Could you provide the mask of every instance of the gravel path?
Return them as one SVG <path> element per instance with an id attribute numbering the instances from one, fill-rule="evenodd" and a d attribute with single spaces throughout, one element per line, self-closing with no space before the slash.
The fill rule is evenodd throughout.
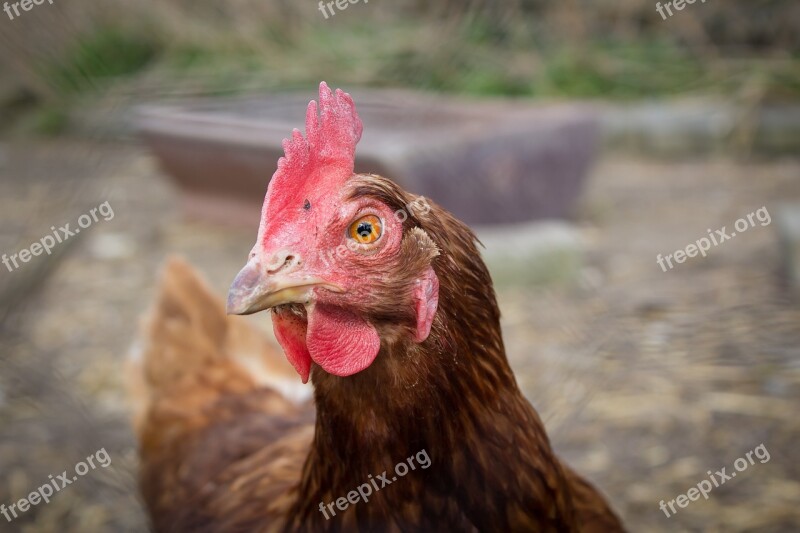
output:
<path id="1" fill-rule="evenodd" d="M 509 355 L 522 385 L 545 419 L 557 448 L 575 468 L 599 483 L 634 531 L 794 531 L 800 528 L 800 450 L 795 444 L 800 434 L 800 306 L 780 284 L 774 227 L 757 227 L 664 274 L 655 262 L 656 254 L 668 254 L 765 205 L 772 213 L 781 202 L 800 198 L 800 160 L 743 163 L 726 159 L 704 159 L 674 164 L 610 158 L 597 165 L 579 210 L 577 223 L 586 242 L 586 266 L 576 286 L 504 290 L 500 296 Z M 135 443 L 128 427 L 121 361 L 136 335 L 138 317 L 151 301 L 158 266 L 169 253 L 180 253 L 200 268 L 222 295 L 244 260 L 256 233 L 181 220 L 175 191 L 163 180 L 152 158 L 139 148 L 60 142 L 6 145 L 0 163 L 0 251 L 11 254 L 46 234 L 107 200 L 114 211 L 114 220 L 101 220 L 57 249 L 63 253 L 39 257 L 11 273 L 0 267 L 0 343 L 0 503 L 10 504 L 103 447 L 109 453 L 113 466 L 90 471 L 65 490 L 10 524 L 0 517 L 0 531 L 144 531 L 147 525 L 135 492 Z M 660 500 L 672 500 L 724 466 L 731 473 L 734 461 L 763 443 L 770 454 L 769 462 L 755 464 L 668 519 L 659 509 Z"/>

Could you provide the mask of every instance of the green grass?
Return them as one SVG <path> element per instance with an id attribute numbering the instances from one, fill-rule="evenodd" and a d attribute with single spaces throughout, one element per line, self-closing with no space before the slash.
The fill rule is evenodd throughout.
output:
<path id="1" fill-rule="evenodd" d="M 156 58 L 159 52 L 159 47 L 155 41 L 148 38 L 143 33 L 135 34 L 114 28 L 102 28 L 80 38 L 65 54 L 61 62 L 48 68 L 45 76 L 60 92 L 70 94 L 96 90 L 104 85 L 109 80 L 133 75 L 142 70 Z"/>
<path id="2" fill-rule="evenodd" d="M 36 110 L 36 112 L 32 115 L 29 127 L 33 131 L 38 134 L 45 136 L 55 136 L 60 134 L 67 130 L 69 125 L 69 117 L 68 110 L 62 107 L 54 106 L 43 106 Z"/>
<path id="3" fill-rule="evenodd" d="M 734 94 L 757 72 L 770 93 L 800 97 L 799 59 L 795 55 L 778 64 L 762 63 L 756 59 L 739 61 L 733 67 L 716 57 L 703 58 L 672 41 L 654 38 L 629 41 L 607 39 L 578 46 L 539 42 L 534 35 L 514 27 L 506 28 L 480 17 L 470 17 L 460 23 L 439 29 L 412 19 L 397 19 L 390 26 L 369 24 L 357 18 L 347 25 L 322 24 L 291 33 L 277 21 L 265 22 L 258 49 L 232 36 L 220 44 L 219 34 L 208 40 L 162 44 L 145 34 L 104 27 L 82 38 L 65 56 L 61 64 L 47 72 L 51 82 L 66 94 L 89 93 L 103 87 L 107 80 L 133 76 L 153 66 L 167 85 L 202 79 L 201 86 L 211 94 L 234 94 L 245 88 L 261 85 L 275 87 L 313 84 L 324 78 L 378 86 L 396 86 L 481 96 L 517 96 L 625 100 L 698 93 Z"/>

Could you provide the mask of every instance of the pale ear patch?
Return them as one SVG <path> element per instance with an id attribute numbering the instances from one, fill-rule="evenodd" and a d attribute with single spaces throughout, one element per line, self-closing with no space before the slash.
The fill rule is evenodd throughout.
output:
<path id="1" fill-rule="evenodd" d="M 416 280 L 416 285 L 414 289 L 414 296 L 416 311 L 416 328 L 414 339 L 417 343 L 422 343 L 428 338 L 438 306 L 439 286 L 439 280 L 432 267 L 429 266 L 421 277 Z"/>
<path id="2" fill-rule="evenodd" d="M 425 265 L 421 275 L 414 281 L 413 294 L 416 316 L 416 326 L 413 339 L 420 344 L 428 338 L 438 306 L 439 286 L 439 279 L 429 262 L 439 255 L 438 248 L 432 239 L 423 229 L 416 227 L 410 230 L 403 243 L 403 253 L 405 257 L 413 258 L 409 266 L 414 271 Z"/>

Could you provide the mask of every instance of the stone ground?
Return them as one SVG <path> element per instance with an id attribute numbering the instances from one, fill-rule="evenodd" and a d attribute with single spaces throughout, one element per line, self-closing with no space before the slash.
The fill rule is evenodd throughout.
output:
<path id="1" fill-rule="evenodd" d="M 585 267 L 575 285 L 503 288 L 500 294 L 508 352 L 521 384 L 545 420 L 557 449 L 574 467 L 601 486 L 633 531 L 795 531 L 800 529 L 800 418 L 800 302 L 782 285 L 774 226 L 759 226 L 664 274 L 656 264 L 655 255 L 671 253 L 765 205 L 773 213 L 780 203 L 800 198 L 800 159 L 741 162 L 721 157 L 670 163 L 608 156 L 594 168 L 575 222 L 586 243 Z M 222 295 L 246 256 L 256 231 L 223 228 L 180 218 L 176 194 L 143 148 L 60 141 L 51 143 L 10 143 L 0 149 L 0 252 L 12 253 L 59 226 L 107 200 L 116 214 L 63 244 L 52 257 L 38 257 L 13 273 L 0 269 L 0 503 L 11 503 L 102 447 L 111 455 L 112 467 L 96 469 L 10 524 L 0 517 L 0 531 L 142 531 L 148 528 L 135 490 L 135 443 L 128 425 L 121 361 L 136 337 L 137 319 L 152 299 L 158 267 L 168 254 L 181 253 L 203 271 Z M 771 460 L 755 464 L 668 519 L 659 509 L 659 500 L 670 500 L 707 478 L 706 471 L 727 468 L 763 442 Z"/>

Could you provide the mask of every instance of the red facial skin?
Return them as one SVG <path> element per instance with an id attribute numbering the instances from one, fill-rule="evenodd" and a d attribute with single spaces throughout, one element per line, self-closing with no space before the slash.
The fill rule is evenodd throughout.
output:
<path id="1" fill-rule="evenodd" d="M 398 276 L 398 272 L 410 273 L 402 261 L 403 223 L 386 204 L 363 194 L 351 199 L 360 177 L 353 175 L 355 147 L 361 137 L 362 125 L 351 97 L 340 90 L 332 92 L 324 82 L 320 85 L 319 106 L 312 100 L 307 109 L 305 138 L 297 129 L 283 144 L 285 153 L 269 185 L 263 208 L 257 243 L 251 252 L 248 264 L 234 283 L 228 302 L 233 312 L 246 312 L 253 307 L 240 303 L 269 292 L 276 297 L 272 302 L 295 302 L 291 305 L 279 305 L 273 311 L 273 323 L 277 338 L 304 382 L 308 380 L 312 360 L 333 376 L 348 376 L 363 370 L 372 363 L 380 350 L 381 340 L 369 316 L 382 314 L 386 323 L 386 305 L 402 310 L 392 318 L 396 322 L 407 322 L 408 317 L 417 315 L 412 338 L 421 343 L 428 336 L 438 300 L 438 279 L 430 266 L 418 267 L 423 271 Z M 382 234 L 375 242 L 364 243 L 350 237 L 349 226 L 368 214 L 381 219 Z M 383 309 L 369 304 L 383 301 Z"/>
<path id="2" fill-rule="evenodd" d="M 267 264 L 274 250 L 287 250 L 298 259 L 298 266 L 286 274 L 287 279 L 317 278 L 340 287 L 343 292 L 336 292 L 320 287 L 313 288 L 307 305 L 308 321 L 287 310 L 273 312 L 273 324 L 277 338 L 304 382 L 308 380 L 312 360 L 334 376 L 349 376 L 367 368 L 378 354 L 380 342 L 376 328 L 365 319 L 371 299 L 370 288 L 375 282 L 374 273 L 387 270 L 386 266 L 397 260 L 402 238 L 402 224 L 388 206 L 368 198 L 347 200 L 352 188 L 343 186 L 336 194 L 325 194 L 321 191 L 311 193 L 295 205 L 287 205 L 273 217 L 277 224 L 267 224 L 253 252 L 262 258 L 262 264 Z M 365 215 L 374 215 L 382 220 L 381 236 L 372 244 L 363 244 L 349 237 L 349 227 Z M 421 310 L 428 314 L 431 306 L 427 304 L 421 304 Z M 425 338 L 430 327 L 429 321 L 426 329 L 422 327 Z M 412 302 L 412 294 L 405 298 Z"/>
<path id="3" fill-rule="evenodd" d="M 347 200 L 353 188 L 345 186 L 335 193 L 313 192 L 293 206 L 288 206 L 279 212 L 270 214 L 270 218 L 277 222 L 267 224 L 253 252 L 267 260 L 279 250 L 287 249 L 300 260 L 299 267 L 288 277 L 317 277 L 345 289 L 340 295 L 324 289 L 314 289 L 315 302 L 357 307 L 369 297 L 370 280 L 364 278 L 364 270 L 372 271 L 396 259 L 401 243 L 403 232 L 402 224 L 388 206 L 380 202 L 366 198 Z M 348 237 L 348 230 L 351 224 L 366 215 L 374 215 L 382 220 L 382 235 L 372 244 L 362 244 Z M 310 209 L 304 209 L 305 199 L 310 203 Z"/>

